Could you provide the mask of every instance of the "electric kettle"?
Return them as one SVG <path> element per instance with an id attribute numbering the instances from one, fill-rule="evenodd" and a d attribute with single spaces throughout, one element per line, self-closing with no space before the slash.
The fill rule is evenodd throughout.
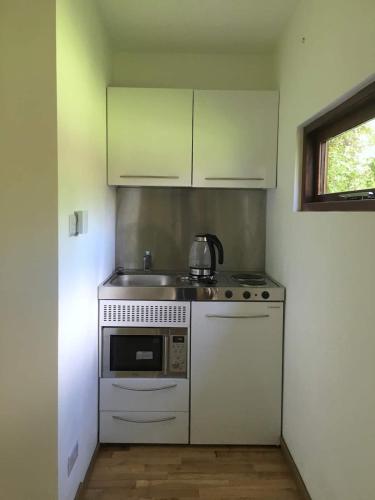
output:
<path id="1" fill-rule="evenodd" d="M 196 234 L 190 250 L 189 261 L 189 274 L 191 279 L 202 280 L 212 279 L 214 277 L 216 269 L 216 256 L 215 247 L 217 248 L 218 254 L 218 263 L 223 265 L 224 257 L 223 247 L 219 239 L 216 235 L 208 234 Z"/>

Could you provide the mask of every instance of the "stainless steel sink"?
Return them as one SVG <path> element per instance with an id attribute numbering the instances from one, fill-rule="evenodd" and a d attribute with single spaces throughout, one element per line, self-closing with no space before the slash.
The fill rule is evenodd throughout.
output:
<path id="1" fill-rule="evenodd" d="M 196 285 L 192 284 L 186 277 L 183 272 L 146 271 L 129 270 L 118 268 L 114 274 L 99 286 L 99 298 L 109 300 L 191 300 L 195 292 Z"/>
<path id="2" fill-rule="evenodd" d="M 176 275 L 160 274 L 123 274 L 115 275 L 110 281 L 110 285 L 114 286 L 133 287 L 151 287 L 170 286 L 175 285 L 178 280 Z"/>

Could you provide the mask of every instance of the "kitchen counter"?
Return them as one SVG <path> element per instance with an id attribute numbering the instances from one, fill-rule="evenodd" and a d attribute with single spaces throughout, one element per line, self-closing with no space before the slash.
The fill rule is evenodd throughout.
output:
<path id="1" fill-rule="evenodd" d="M 234 271 L 217 272 L 216 282 L 208 283 L 197 282 L 190 280 L 186 272 L 158 271 L 147 272 L 143 271 L 118 269 L 98 287 L 98 298 L 102 300 L 158 300 L 181 301 L 206 301 L 217 300 L 225 301 L 229 300 L 238 301 L 284 301 L 286 289 L 263 273 L 264 283 L 259 285 L 240 283 L 233 279 Z"/>

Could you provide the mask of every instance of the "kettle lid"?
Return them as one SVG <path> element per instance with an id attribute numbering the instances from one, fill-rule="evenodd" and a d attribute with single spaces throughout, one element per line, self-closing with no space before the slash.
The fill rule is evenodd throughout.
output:
<path id="1" fill-rule="evenodd" d="M 208 240 L 207 236 L 209 235 L 201 233 L 200 234 L 196 234 L 194 238 L 195 241 L 200 242 L 207 242 Z"/>

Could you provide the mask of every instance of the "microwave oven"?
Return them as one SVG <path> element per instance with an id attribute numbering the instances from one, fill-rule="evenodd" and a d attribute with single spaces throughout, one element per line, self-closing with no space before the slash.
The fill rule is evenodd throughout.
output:
<path id="1" fill-rule="evenodd" d="M 176 378 L 174 377 L 187 378 L 188 348 L 188 328 L 150 327 L 107 327 L 102 329 L 102 378 L 142 377 L 146 378 L 165 377 Z"/>

